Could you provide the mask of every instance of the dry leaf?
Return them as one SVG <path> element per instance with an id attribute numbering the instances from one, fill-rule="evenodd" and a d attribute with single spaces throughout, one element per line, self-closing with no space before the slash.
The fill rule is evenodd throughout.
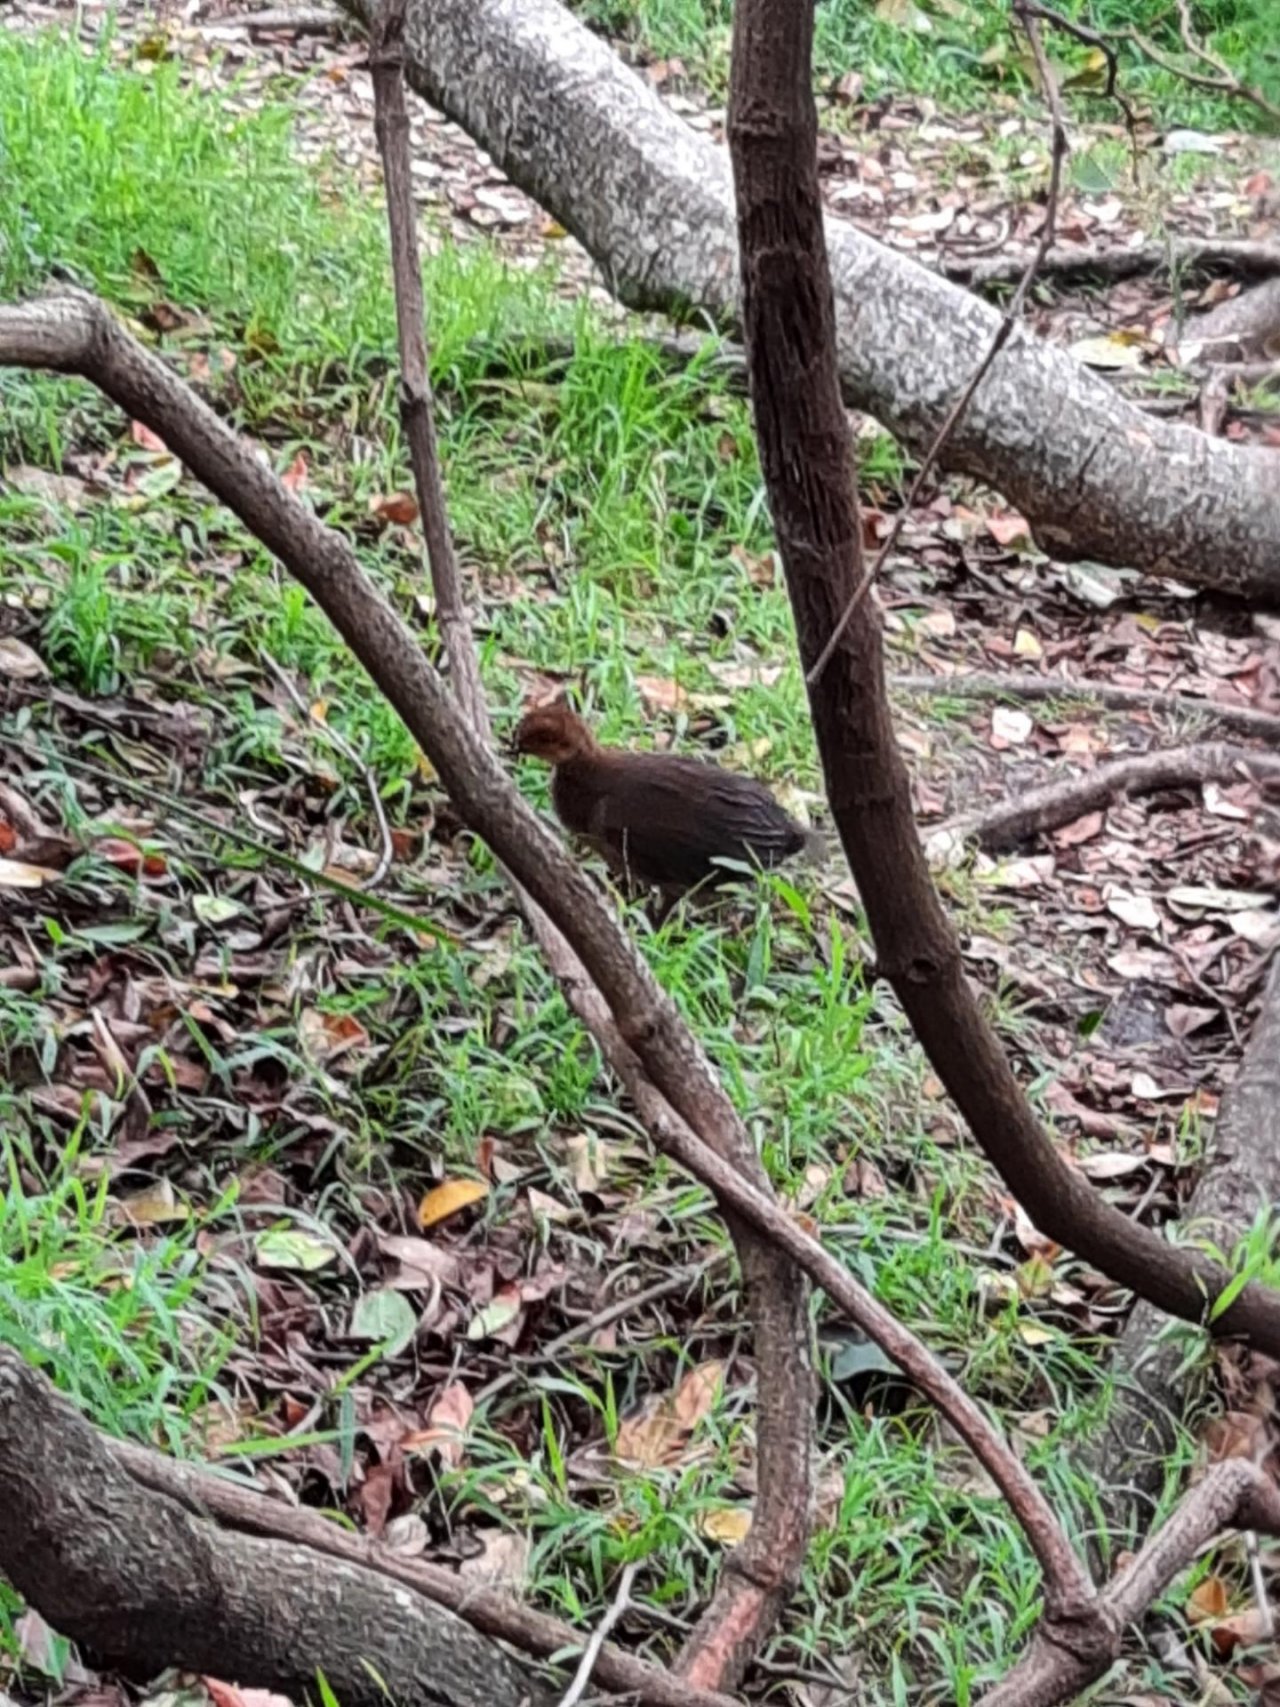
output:
<path id="1" fill-rule="evenodd" d="M 47 676 L 48 670 L 40 656 L 24 642 L 12 636 L 2 636 L 0 640 L 0 676 L 18 680 L 33 680 Z"/>
<path id="2" fill-rule="evenodd" d="M 752 1513 L 750 1508 L 724 1506 L 707 1509 L 700 1513 L 697 1526 L 704 1536 L 728 1546 L 736 1546 L 745 1539 L 752 1526 Z"/>
<path id="3" fill-rule="evenodd" d="M 419 1204 L 417 1218 L 419 1224 L 424 1230 L 445 1220 L 488 1196 L 488 1186 L 482 1181 L 459 1178 L 444 1181 L 426 1193 Z"/>
<path id="4" fill-rule="evenodd" d="M 1103 896 L 1107 910 L 1131 928 L 1158 931 L 1160 924 L 1160 914 L 1151 896 L 1134 895 L 1108 887 Z"/>
<path id="5" fill-rule="evenodd" d="M 474 1403 L 468 1390 L 462 1382 L 453 1382 L 444 1388 L 430 1409 L 425 1429 L 407 1434 L 402 1443 L 405 1452 L 438 1452 L 442 1464 L 449 1468 L 459 1468 L 465 1455 L 465 1434 L 474 1411 Z"/>

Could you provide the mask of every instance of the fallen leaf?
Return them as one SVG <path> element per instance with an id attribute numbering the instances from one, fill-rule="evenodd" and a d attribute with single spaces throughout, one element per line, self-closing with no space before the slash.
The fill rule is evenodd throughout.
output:
<path id="1" fill-rule="evenodd" d="M 465 1456 L 465 1435 L 474 1411 L 474 1403 L 466 1386 L 460 1382 L 452 1382 L 444 1388 L 431 1407 L 425 1428 L 408 1435 L 402 1443 L 406 1451 L 435 1452 L 447 1468 L 459 1468 Z"/>
<path id="2" fill-rule="evenodd" d="M 308 472 L 308 461 L 305 451 L 299 450 L 293 458 L 285 472 L 280 476 L 281 482 L 288 490 L 297 493 L 306 487 Z"/>
<path id="3" fill-rule="evenodd" d="M 35 889 L 57 880 L 61 874 L 56 870 L 0 856 L 0 888 Z"/>
<path id="4" fill-rule="evenodd" d="M 485 1198 L 489 1189 L 485 1182 L 464 1178 L 445 1180 L 425 1194 L 418 1207 L 418 1223 L 424 1230 L 445 1220 Z"/>
<path id="5" fill-rule="evenodd" d="M 1203 1007 L 1174 1003 L 1165 1010 L 1166 1026 L 1174 1037 L 1181 1039 L 1211 1024 L 1219 1018 L 1219 1010 Z"/>
<path id="6" fill-rule="evenodd" d="M 1016 512 L 1011 511 L 989 515 L 984 519 L 987 530 L 997 543 L 1008 549 L 1018 545 L 1029 544 L 1031 537 L 1030 526 L 1026 519 Z"/>
<path id="7" fill-rule="evenodd" d="M 1025 744 L 1033 732 L 1034 724 L 1032 717 L 1025 711 L 1013 707 L 995 706 L 991 714 L 991 728 L 994 746 L 1015 746 Z"/>
<path id="8" fill-rule="evenodd" d="M 150 452 L 160 454 L 169 454 L 167 444 L 142 422 L 135 420 L 130 423 L 130 438 L 139 447 Z"/>
<path id="9" fill-rule="evenodd" d="M 517 1286 L 507 1286 L 498 1291 L 489 1303 L 479 1310 L 467 1326 L 466 1337 L 472 1342 L 484 1339 L 499 1339 L 511 1345 L 517 1337 L 524 1313 L 522 1290 Z"/>
<path id="10" fill-rule="evenodd" d="M 327 1012 L 307 1008 L 299 1016 L 298 1033 L 306 1051 L 313 1061 L 327 1063 L 353 1048 L 368 1045 L 369 1036 L 362 1024 L 352 1014 Z"/>
<path id="11" fill-rule="evenodd" d="M 331 1242 L 300 1228 L 278 1227 L 265 1230 L 256 1237 L 254 1244 L 255 1257 L 260 1267 L 291 1272 L 316 1272 L 330 1265 L 336 1260 L 337 1252 Z"/>
<path id="12" fill-rule="evenodd" d="M 459 1576 L 473 1583 L 486 1584 L 513 1592 L 518 1591 L 526 1585 L 532 1538 L 514 1531 L 495 1528 L 480 1532 L 483 1539 L 483 1551 L 462 1561 L 457 1570 Z"/>
<path id="13" fill-rule="evenodd" d="M 177 1199 L 172 1182 L 162 1177 L 146 1190 L 119 1200 L 118 1209 L 120 1216 L 132 1225 L 157 1225 L 188 1220 L 190 1213 L 188 1206 Z"/>
<path id="14" fill-rule="evenodd" d="M 1220 888 L 1212 886 L 1182 885 L 1169 890 L 1167 900 L 1176 907 L 1198 911 L 1243 912 L 1266 907 L 1274 898 L 1268 893 Z"/>
<path id="15" fill-rule="evenodd" d="M 24 642 L 12 636 L 0 637 L 0 676 L 18 680 L 33 680 L 48 676 L 48 669 L 38 654 Z"/>
<path id="16" fill-rule="evenodd" d="M 1103 335 L 1080 339 L 1069 346 L 1070 352 L 1077 360 L 1090 367 L 1107 370 L 1134 369 L 1143 366 L 1145 337 L 1136 338 L 1131 334 L 1122 331 Z"/>
<path id="17" fill-rule="evenodd" d="M 706 1537 L 727 1546 L 738 1546 L 749 1534 L 752 1524 L 752 1513 L 750 1508 L 725 1506 L 708 1508 L 700 1513 L 697 1524 L 699 1531 Z"/>
<path id="18" fill-rule="evenodd" d="M 615 1455 L 620 1460 L 653 1468 L 669 1461 L 698 1423 L 710 1413 L 723 1380 L 724 1363 L 714 1361 L 698 1366 L 687 1374 L 673 1393 L 620 1422 L 615 1443 Z"/>
<path id="19" fill-rule="evenodd" d="M 1088 813 L 1071 823 L 1063 826 L 1052 834 L 1056 846 L 1069 847 L 1081 845 L 1093 839 L 1102 832 L 1106 816 L 1100 811 Z"/>
<path id="20" fill-rule="evenodd" d="M 397 1356 L 412 1340 L 417 1330 L 417 1318 L 413 1309 L 401 1291 L 388 1287 L 381 1287 L 362 1294 L 355 1305 L 349 1327 L 351 1337 L 364 1340 L 384 1348 L 384 1354 L 389 1357 Z"/>
<path id="21" fill-rule="evenodd" d="M 1270 910 L 1251 909 L 1231 914 L 1229 920 L 1230 929 L 1237 935 L 1266 952 L 1280 943 L 1280 913 Z"/>
<path id="22" fill-rule="evenodd" d="M 637 675 L 635 682 L 645 708 L 651 712 L 673 713 L 687 705 L 687 695 L 677 682 L 671 679 L 647 675 Z"/>
<path id="23" fill-rule="evenodd" d="M 1104 899 L 1107 910 L 1131 928 L 1158 931 L 1160 924 L 1160 914 L 1151 896 L 1131 894 L 1108 887 L 1104 892 Z"/>

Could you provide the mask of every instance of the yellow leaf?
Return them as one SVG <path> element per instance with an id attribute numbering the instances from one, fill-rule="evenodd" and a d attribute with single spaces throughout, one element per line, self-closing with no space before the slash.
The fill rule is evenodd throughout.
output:
<path id="1" fill-rule="evenodd" d="M 736 1546 L 745 1539 L 751 1528 L 752 1512 L 744 1507 L 715 1507 L 701 1514 L 697 1527 L 704 1536 L 728 1546 Z"/>
<path id="2" fill-rule="evenodd" d="M 480 1181 L 465 1179 L 445 1180 L 426 1193 L 418 1206 L 418 1224 L 424 1229 L 443 1221 L 488 1195 L 488 1186 Z"/>

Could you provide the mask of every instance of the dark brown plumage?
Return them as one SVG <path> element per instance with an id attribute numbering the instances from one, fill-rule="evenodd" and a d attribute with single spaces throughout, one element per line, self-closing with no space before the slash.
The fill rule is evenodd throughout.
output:
<path id="1" fill-rule="evenodd" d="M 514 750 L 552 764 L 552 803 L 564 827 L 596 849 L 619 877 L 661 891 L 668 902 L 698 885 L 713 886 L 733 875 L 714 862 L 728 860 L 769 868 L 815 844 L 817 839 L 786 812 L 761 782 L 702 760 L 662 753 L 634 753 L 601 745 L 568 703 L 557 701 L 527 712 L 516 731 Z"/>

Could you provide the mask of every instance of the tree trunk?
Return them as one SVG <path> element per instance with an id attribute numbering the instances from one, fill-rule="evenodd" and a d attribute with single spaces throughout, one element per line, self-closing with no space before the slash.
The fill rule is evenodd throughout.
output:
<path id="1" fill-rule="evenodd" d="M 648 85 L 554 0 L 408 0 L 408 78 L 423 96 L 467 130 L 508 176 L 570 230 L 597 261 L 611 290 L 629 306 L 673 312 L 700 308 L 730 326 L 739 322 L 738 268 L 727 155 L 668 110 Z M 1090 558 L 1280 604 L 1280 462 L 1273 451 L 1233 445 L 1144 415 L 1055 346 L 1019 330 L 992 367 L 943 453 L 943 464 L 995 486 L 1027 516 L 1043 549 L 1061 560 Z M 1000 319 L 995 309 L 839 220 L 827 219 L 827 240 L 836 294 L 838 349 L 845 402 L 878 419 L 914 451 L 922 451 L 984 355 Z M 375 0 L 342 0 L 367 23 Z"/>

